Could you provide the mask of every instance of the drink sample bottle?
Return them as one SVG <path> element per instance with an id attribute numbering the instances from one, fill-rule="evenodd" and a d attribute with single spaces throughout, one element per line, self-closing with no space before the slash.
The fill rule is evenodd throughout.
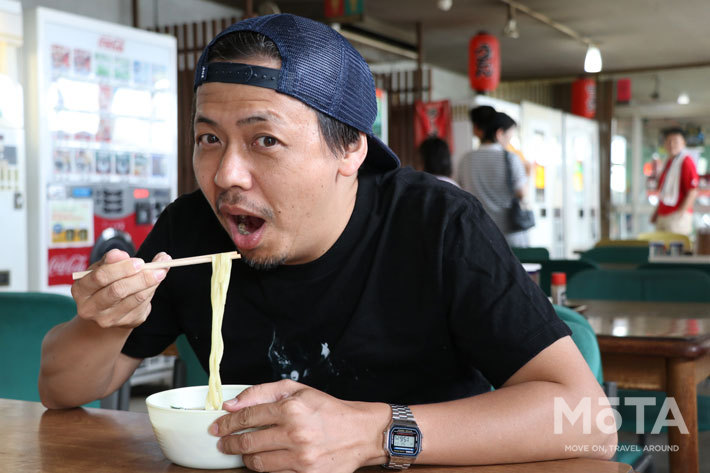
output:
<path id="1" fill-rule="evenodd" d="M 566 303 L 566 273 L 560 272 L 553 272 L 551 275 L 551 281 L 550 292 L 553 304 L 564 306 Z"/>

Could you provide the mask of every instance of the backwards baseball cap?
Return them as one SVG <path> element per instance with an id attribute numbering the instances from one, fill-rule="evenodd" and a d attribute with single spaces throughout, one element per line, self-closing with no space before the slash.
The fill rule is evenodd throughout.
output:
<path id="1" fill-rule="evenodd" d="M 197 64 L 194 83 L 194 91 L 205 82 L 221 82 L 250 85 L 268 88 L 293 97 L 309 106 L 366 134 L 368 141 L 368 152 L 365 163 L 381 170 L 394 169 L 400 165 L 400 161 L 393 151 L 373 134 L 373 126 L 377 113 L 374 81 L 368 66 L 363 58 L 345 38 L 327 25 L 305 18 L 289 14 L 274 14 L 243 20 L 232 25 L 217 35 L 204 50 Z M 281 56 L 281 69 L 275 69 L 230 62 L 208 62 L 208 51 L 221 37 L 240 31 L 248 31 L 262 34 L 274 42 Z"/>

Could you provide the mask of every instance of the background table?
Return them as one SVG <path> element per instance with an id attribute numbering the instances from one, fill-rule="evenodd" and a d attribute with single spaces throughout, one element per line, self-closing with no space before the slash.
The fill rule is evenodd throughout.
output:
<path id="1" fill-rule="evenodd" d="M 698 472 L 697 384 L 710 376 L 710 303 L 647 302 L 588 300 L 574 300 L 568 304 L 587 306 L 583 313 L 596 333 L 600 348 L 605 379 L 617 382 L 619 387 L 631 389 L 662 390 L 675 399 L 689 431 L 688 435 L 682 435 L 677 427 L 668 427 L 669 445 L 679 445 L 678 452 L 669 452 L 671 473 Z"/>
<path id="2" fill-rule="evenodd" d="M 0 472 L 45 473 L 182 472 L 197 471 L 174 465 L 164 457 L 153 434 L 147 414 L 99 409 L 47 410 L 39 403 L 0 399 Z M 631 473 L 631 468 L 620 463 L 581 459 L 559 461 L 479 467 L 414 467 L 417 473 Z M 378 467 L 358 470 L 362 472 L 379 472 L 386 471 Z M 245 469 L 229 470 L 203 470 L 212 472 L 229 471 L 249 471 Z"/>

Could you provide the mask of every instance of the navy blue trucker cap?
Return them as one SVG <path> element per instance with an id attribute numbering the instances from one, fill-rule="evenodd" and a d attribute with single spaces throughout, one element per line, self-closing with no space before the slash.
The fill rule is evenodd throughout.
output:
<path id="1" fill-rule="evenodd" d="M 253 85 L 272 89 L 295 98 L 309 106 L 366 134 L 368 139 L 368 151 L 365 164 L 380 170 L 396 169 L 401 163 L 392 150 L 374 135 L 372 129 L 377 113 L 374 81 L 366 61 L 345 38 L 327 25 L 305 18 L 289 14 L 275 14 L 246 19 L 229 26 L 212 40 L 202 53 L 196 67 L 194 90 L 206 82 L 222 82 Z M 280 70 L 229 62 L 207 62 L 208 52 L 215 42 L 224 36 L 239 31 L 249 31 L 262 34 L 274 42 L 280 53 L 282 62 Z"/>

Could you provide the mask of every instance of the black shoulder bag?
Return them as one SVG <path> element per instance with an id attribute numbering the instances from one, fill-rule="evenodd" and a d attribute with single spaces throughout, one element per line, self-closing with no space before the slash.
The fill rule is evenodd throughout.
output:
<path id="1" fill-rule="evenodd" d="M 517 157 L 512 155 L 509 151 L 505 150 L 504 158 L 507 172 L 508 184 L 512 194 L 513 195 L 509 212 L 509 217 L 511 228 L 514 232 L 527 230 L 535 225 L 535 220 L 533 211 L 522 207 L 520 200 L 516 195 L 516 192 L 513 181 L 510 159 L 518 159 Z"/>

